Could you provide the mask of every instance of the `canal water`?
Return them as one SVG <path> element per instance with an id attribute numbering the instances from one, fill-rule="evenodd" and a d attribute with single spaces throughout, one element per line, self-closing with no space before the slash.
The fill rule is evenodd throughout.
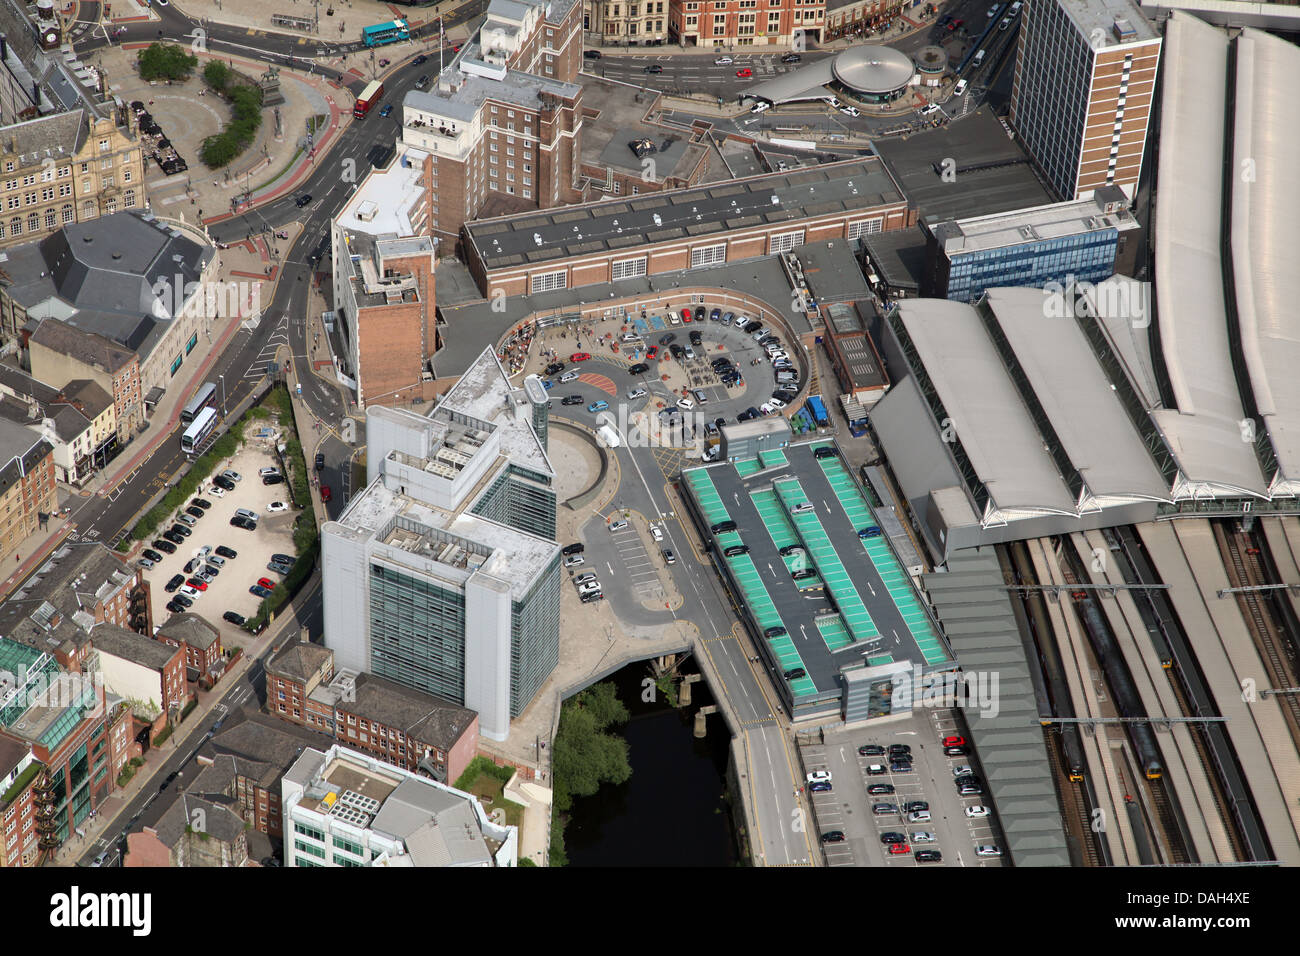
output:
<path id="1" fill-rule="evenodd" d="M 724 798 L 730 734 L 720 714 L 708 716 L 706 738 L 695 739 L 692 719 L 699 708 L 715 702 L 704 681 L 692 684 L 692 705 L 687 708 L 672 709 L 657 688 L 654 702 L 643 702 L 642 680 L 650 675 L 647 662 L 633 664 L 610 677 L 631 719 L 620 730 L 628 745 L 632 776 L 622 785 L 605 784 L 593 797 L 575 799 L 565 834 L 565 848 L 571 867 L 627 866 L 734 866 L 739 855 L 730 806 Z"/>

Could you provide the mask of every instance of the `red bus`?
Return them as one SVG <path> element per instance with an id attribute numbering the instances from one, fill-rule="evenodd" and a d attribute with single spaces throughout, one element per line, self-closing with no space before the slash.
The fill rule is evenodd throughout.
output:
<path id="1" fill-rule="evenodd" d="M 384 94 L 384 87 L 381 82 L 373 81 L 365 88 L 354 104 L 354 118 L 364 118 L 373 106 L 381 100 Z"/>

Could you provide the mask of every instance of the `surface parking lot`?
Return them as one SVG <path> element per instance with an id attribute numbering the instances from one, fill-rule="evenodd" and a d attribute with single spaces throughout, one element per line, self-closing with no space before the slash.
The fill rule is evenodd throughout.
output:
<path id="1" fill-rule="evenodd" d="M 154 625 L 162 625 L 171 614 L 165 606 L 174 596 L 163 589 L 174 575 L 182 573 L 185 565 L 205 544 L 214 550 L 221 544 L 238 552 L 236 558 L 226 560 L 217 577 L 201 592 L 188 612 L 199 614 L 220 630 L 224 641 L 247 633 L 221 618 L 226 611 L 234 611 L 248 619 L 256 613 L 261 601 L 248 590 L 263 577 L 279 583 L 283 577 L 266 568 L 272 553 L 295 555 L 292 528 L 299 510 L 292 506 L 287 484 L 263 485 L 257 471 L 263 467 L 279 467 L 270 440 L 251 439 L 231 461 L 222 464 L 213 475 L 229 468 L 243 476 L 234 489 L 220 497 L 213 493 L 211 481 L 205 482 L 203 489 L 194 496 L 206 499 L 212 505 L 192 528 L 193 534 L 170 555 L 164 553 L 162 562 L 143 572 L 150 585 Z M 260 514 L 256 531 L 245 531 L 228 523 L 239 507 Z M 277 514 L 268 513 L 267 506 L 274 501 L 284 501 L 290 508 Z M 175 514 L 144 545 L 152 548 L 151 541 L 174 523 Z"/>
<path id="2" fill-rule="evenodd" d="M 974 755 L 945 757 L 941 743 L 944 736 L 963 734 L 952 711 L 919 712 L 904 720 L 892 720 L 872 728 L 826 733 L 824 744 L 819 734 L 801 735 L 800 752 L 806 772 L 825 770 L 832 773 L 832 791 L 808 794 L 814 811 L 813 839 L 820 843 L 822 834 L 837 830 L 846 836 L 843 842 L 821 843 L 827 866 L 999 866 L 1004 858 L 976 856 L 976 847 L 985 844 L 1006 848 L 987 795 L 960 797 L 954 784 L 954 767 L 970 766 L 977 775 L 983 776 Z M 911 748 L 914 769 L 909 772 L 891 772 L 887 756 L 859 755 L 858 747 L 871 744 L 882 746 L 905 744 Z M 909 823 L 902 806 L 915 800 L 929 803 L 930 821 Z M 887 832 L 906 834 L 908 853 L 892 855 L 880 836 Z M 918 863 L 913 852 L 930 849 L 942 852 L 942 863 Z M 991 810 L 987 817 L 967 818 L 966 807 L 985 805 Z M 892 803 L 898 810 L 880 814 L 873 812 L 874 803 Z M 867 787 L 874 785 L 892 786 L 893 793 L 868 794 Z M 884 765 L 885 774 L 868 775 L 869 765 Z M 916 834 L 929 834 L 933 839 L 917 842 Z"/>

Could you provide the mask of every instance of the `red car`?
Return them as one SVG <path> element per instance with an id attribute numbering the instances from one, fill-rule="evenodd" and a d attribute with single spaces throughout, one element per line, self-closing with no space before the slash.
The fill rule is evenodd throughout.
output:
<path id="1" fill-rule="evenodd" d="M 889 853 L 892 855 L 903 855 L 911 852 L 907 843 L 895 843 L 889 845 Z"/>
<path id="2" fill-rule="evenodd" d="M 692 322 L 692 311 L 688 308 L 682 308 L 681 315 L 683 322 L 688 324 Z"/>
<path id="3" fill-rule="evenodd" d="M 208 583 L 197 577 L 191 577 L 186 582 L 189 586 L 194 588 L 199 591 L 207 591 Z"/>
<path id="4" fill-rule="evenodd" d="M 954 735 L 943 738 L 942 746 L 947 747 L 961 747 L 967 745 L 964 736 Z"/>
<path id="5" fill-rule="evenodd" d="M 276 583 L 265 577 L 263 577 L 257 580 L 257 584 L 262 587 L 269 589 L 274 589 Z"/>
<path id="6" fill-rule="evenodd" d="M 657 359 L 658 355 L 658 346 L 651 346 L 646 353 L 646 359 L 651 360 Z"/>
<path id="7" fill-rule="evenodd" d="M 736 76 L 739 78 L 749 78 L 753 76 L 752 69 L 747 67 L 736 70 Z"/>
<path id="8" fill-rule="evenodd" d="M 961 19 L 956 19 L 949 23 L 947 29 L 950 31 L 955 31 L 965 22 Z"/>
<path id="9" fill-rule="evenodd" d="M 322 485 L 320 488 L 320 495 L 322 502 L 327 502 L 331 500 L 331 491 L 330 487 L 326 485 Z"/>
<path id="10" fill-rule="evenodd" d="M 571 362 L 575 362 L 587 361 L 591 359 L 591 354 L 584 352 L 576 352 L 571 355 L 570 360 Z"/>

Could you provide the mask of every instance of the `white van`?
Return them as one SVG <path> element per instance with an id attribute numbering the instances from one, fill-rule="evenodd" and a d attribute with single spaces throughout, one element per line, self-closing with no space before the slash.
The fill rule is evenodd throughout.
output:
<path id="1" fill-rule="evenodd" d="M 982 63 L 986 54 L 986 50 L 979 50 L 972 61 L 972 67 L 978 68 Z"/>
<path id="2" fill-rule="evenodd" d="M 968 81 L 960 78 L 954 86 L 953 91 L 953 97 L 959 97 L 965 94 L 968 86 Z"/>

